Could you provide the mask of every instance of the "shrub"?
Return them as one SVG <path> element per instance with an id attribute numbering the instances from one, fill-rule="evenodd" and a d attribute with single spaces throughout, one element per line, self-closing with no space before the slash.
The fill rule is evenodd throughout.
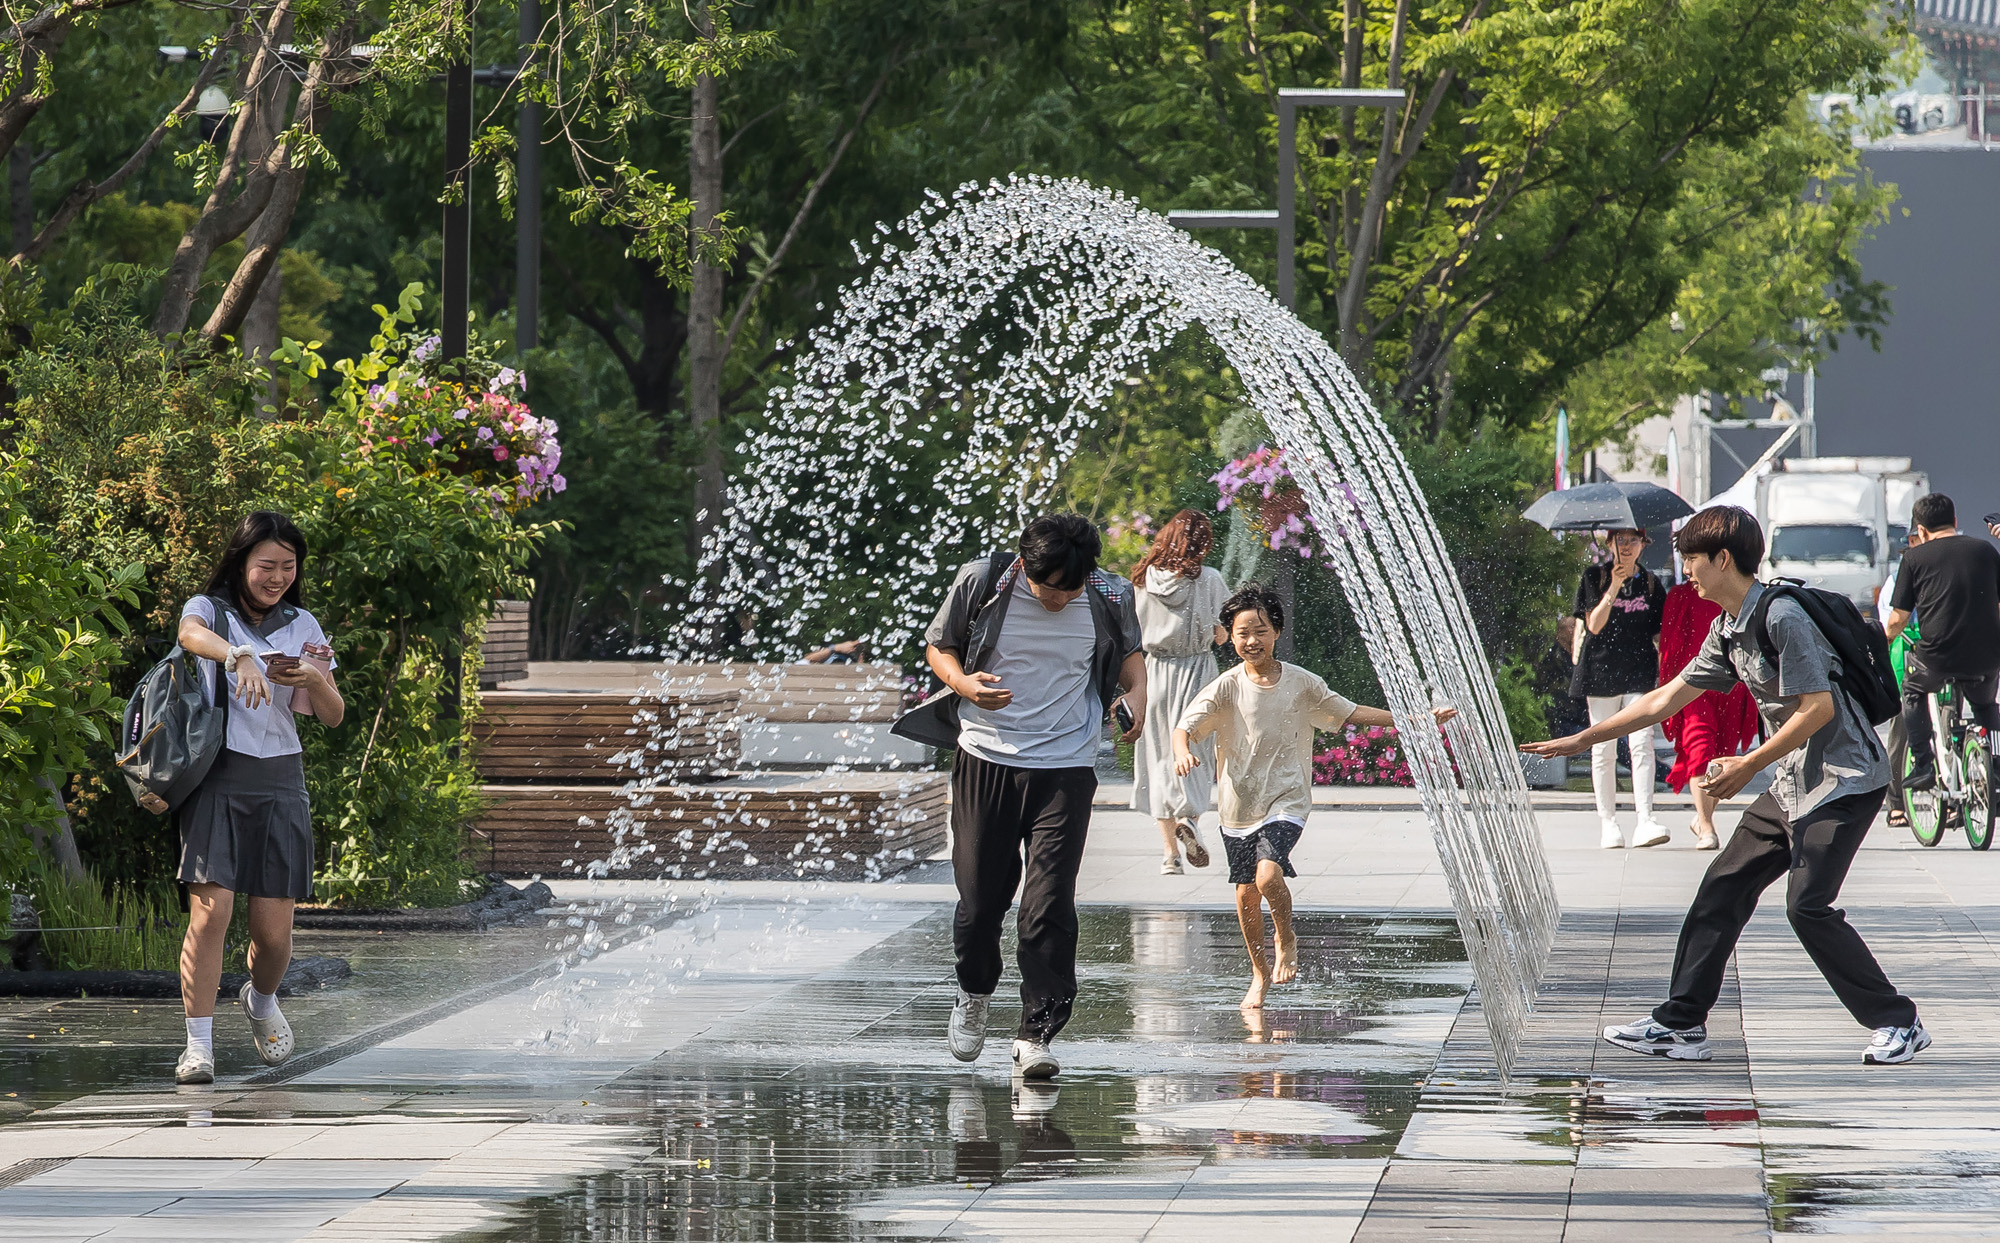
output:
<path id="1" fill-rule="evenodd" d="M 89 763 L 93 744 L 101 751 L 116 737 L 119 703 L 109 679 L 120 658 L 114 637 L 127 629 L 118 605 L 137 605 L 134 589 L 143 571 L 130 565 L 109 578 L 63 554 L 38 527 L 23 501 L 20 461 L 0 455 L 0 875 L 15 876 L 32 861 L 31 831 L 59 818 L 53 799 L 71 772 Z"/>

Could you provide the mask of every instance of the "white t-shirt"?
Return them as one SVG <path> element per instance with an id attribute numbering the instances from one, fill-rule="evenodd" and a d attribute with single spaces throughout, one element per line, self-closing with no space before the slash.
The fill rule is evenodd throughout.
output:
<path id="1" fill-rule="evenodd" d="M 982 760 L 1017 768 L 1050 769 L 1094 766 L 1098 746 L 1102 708 L 1093 679 L 1095 627 L 1086 590 L 1059 611 L 1049 611 L 1029 590 L 1025 574 L 1016 574 L 1003 621 L 985 670 L 1000 677 L 999 686 L 1014 695 L 1007 707 L 984 711 L 968 701 L 961 704 L 959 746 Z"/>
<path id="2" fill-rule="evenodd" d="M 270 683 L 271 699 L 251 709 L 235 696 L 236 674 L 225 675 L 232 696 L 227 709 L 226 749 L 262 759 L 302 752 L 292 709 L 293 688 Z M 233 647 L 247 644 L 260 651 L 277 650 L 296 657 L 307 643 L 326 644 L 322 627 L 309 611 L 282 602 L 268 614 L 259 630 L 251 630 L 237 611 L 229 609 L 226 634 L 215 622 L 215 605 L 208 596 L 198 596 L 185 603 L 181 616 L 194 617 L 222 636 Z M 216 663 L 202 658 L 199 662 L 204 698 L 212 703 Z"/>
<path id="3" fill-rule="evenodd" d="M 1311 758 L 1314 729 L 1338 729 L 1357 706 L 1331 690 L 1319 676 L 1297 666 L 1281 663 L 1277 684 L 1267 687 L 1254 683 L 1244 663 L 1227 670 L 1201 690 L 1180 717 L 1179 725 L 1195 743 L 1215 735 L 1221 830 L 1227 836 L 1246 836 L 1271 820 L 1288 820 L 1303 826 L 1311 809 Z"/>

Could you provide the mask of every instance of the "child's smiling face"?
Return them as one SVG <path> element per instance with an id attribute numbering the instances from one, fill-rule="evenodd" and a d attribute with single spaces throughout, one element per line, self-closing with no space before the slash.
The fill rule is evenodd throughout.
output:
<path id="1" fill-rule="evenodd" d="M 1243 660 L 1254 667 L 1261 667 L 1270 661 L 1273 648 L 1280 633 L 1263 613 L 1253 608 L 1236 614 L 1231 623 L 1230 636 L 1233 647 Z"/>

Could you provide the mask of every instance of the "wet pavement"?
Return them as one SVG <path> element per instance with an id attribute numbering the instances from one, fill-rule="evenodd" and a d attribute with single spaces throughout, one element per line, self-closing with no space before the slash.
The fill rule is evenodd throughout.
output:
<path id="1" fill-rule="evenodd" d="M 1159 877 L 1150 823 L 1101 809 L 1083 876 L 1083 994 L 1050 1089 L 1012 1083 L 1004 1055 L 1015 1006 L 998 1003 L 986 1057 L 966 1068 L 945 1056 L 941 1037 L 951 999 L 947 876 L 934 866 L 897 885 L 564 885 L 551 927 L 468 934 L 300 933 L 300 951 L 349 956 L 355 979 L 288 1005 L 303 1052 L 276 1074 L 257 1065 L 227 1012 L 218 1024 L 223 1081 L 213 1090 L 174 1090 L 166 1079 L 181 1027 L 172 1004 L 106 1000 L 0 1003 L 0 1238 L 145 1238 L 594 1240 L 1129 1239 L 1623 1239 L 1671 1230 L 1724 1239 L 1799 1233 L 1877 1233 L 1905 1240 L 2000 1235 L 2000 1127 L 1989 1107 L 2000 1078 L 1981 1033 L 2000 993 L 2000 862 L 1877 829 L 1843 899 L 1897 984 L 1917 999 L 1940 1043 L 1910 1067 L 1862 1067 L 1865 1038 L 1820 981 L 1773 904 L 1752 922 L 1711 1029 L 1718 1056 L 1708 1064 L 1652 1062 L 1601 1044 L 1597 1027 L 1639 1016 L 1659 998 L 1685 901 L 1708 858 L 1676 843 L 1644 853 L 1597 851 L 1595 815 L 1553 810 L 1542 817 L 1568 912 L 1514 1081 L 1499 1083 L 1420 817 L 1385 800 L 1366 810 L 1320 811 L 1299 851 L 1303 979 L 1254 1021 L 1237 1011 L 1245 967 L 1225 884 L 1213 872 Z"/>

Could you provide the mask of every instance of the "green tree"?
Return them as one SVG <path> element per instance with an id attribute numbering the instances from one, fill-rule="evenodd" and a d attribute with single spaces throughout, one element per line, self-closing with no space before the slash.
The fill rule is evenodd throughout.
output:
<path id="1" fill-rule="evenodd" d="M 1196 9 L 1150 0 L 1077 7 L 1064 64 L 1075 85 L 1080 132 L 1101 135 L 1095 162 L 1147 201 L 1164 206 L 1236 206 L 1269 201 L 1276 89 L 1292 85 L 1400 89 L 1401 107 L 1302 110 L 1300 122 L 1300 307 L 1409 426 L 1432 439 L 1490 418 L 1518 427 L 1533 422 L 1578 373 L 1667 321 L 1697 274 L 1752 287 L 1784 256 L 1810 270 L 1767 296 L 1732 295 L 1730 334 L 1807 357 L 1843 328 L 1873 324 L 1882 308 L 1851 262 L 1857 241 L 1885 204 L 1883 190 L 1854 182 L 1855 156 L 1845 134 L 1801 123 L 1800 97 L 1813 90 L 1879 91 L 1896 43 L 1866 0 L 1549 3 L 1544 0 L 1454 0 L 1447 4 L 1233 5 Z M 1840 188 L 1800 202 L 1815 179 Z"/>

